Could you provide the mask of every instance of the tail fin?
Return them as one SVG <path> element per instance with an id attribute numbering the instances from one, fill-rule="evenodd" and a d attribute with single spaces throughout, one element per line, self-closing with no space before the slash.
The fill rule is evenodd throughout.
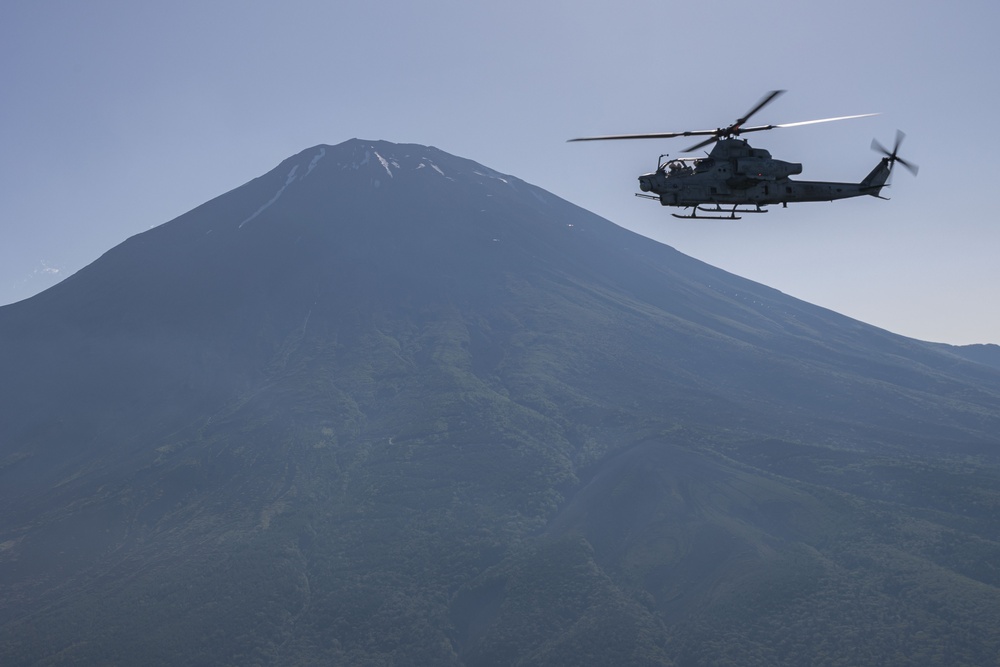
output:
<path id="1" fill-rule="evenodd" d="M 881 145 L 878 141 L 873 139 L 871 146 L 873 150 L 881 153 L 885 156 L 879 163 L 860 184 L 862 192 L 878 197 L 881 189 L 884 185 L 893 166 L 897 162 L 905 167 L 915 175 L 918 173 L 918 166 L 898 157 L 898 150 L 905 135 L 902 131 L 897 130 L 895 142 L 891 151 Z"/>
<path id="2" fill-rule="evenodd" d="M 863 192 L 870 195 L 878 197 L 881 189 L 885 185 L 891 170 L 890 158 L 883 158 L 875 168 L 861 181 L 860 185 Z"/>

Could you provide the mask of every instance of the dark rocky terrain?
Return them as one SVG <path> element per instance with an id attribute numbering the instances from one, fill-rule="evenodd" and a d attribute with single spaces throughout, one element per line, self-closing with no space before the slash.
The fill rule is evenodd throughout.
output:
<path id="1" fill-rule="evenodd" d="M 990 351 L 930 345 L 871 327 L 729 274 L 629 232 L 522 181 L 429 147 L 356 141 L 304 150 L 265 175 L 161 226 L 131 238 L 73 277 L 33 298 L 0 309 L 0 664 L 465 665 L 991 665 L 1000 651 L 1000 373 Z"/>

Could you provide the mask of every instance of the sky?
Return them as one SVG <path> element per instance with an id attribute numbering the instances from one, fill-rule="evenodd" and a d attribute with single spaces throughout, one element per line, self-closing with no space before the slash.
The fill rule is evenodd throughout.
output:
<path id="1" fill-rule="evenodd" d="M 720 268 L 884 329 L 923 340 L 956 344 L 1000 343 L 1000 216 L 994 199 L 1000 180 L 993 128 L 1000 109 L 999 3 L 994 0 L 760 1 L 754 3 L 597 0 L 422 1 L 232 0 L 111 1 L 4 0 L 0 10 L 0 305 L 28 298 L 81 269 L 127 238 L 163 223 L 270 170 L 285 158 L 317 144 L 336 144 L 356 138 L 431 145 L 530 182 L 613 221 Z M 752 144 L 783 160 L 803 163 L 802 180 L 860 181 L 880 159 L 869 147 L 873 138 L 890 147 L 898 128 L 908 133 L 899 154 L 920 167 L 918 178 L 897 168 L 884 201 L 868 197 L 825 203 L 794 204 L 737 221 L 677 220 L 656 203 L 634 197 L 637 176 L 655 168 L 659 154 L 681 155 L 689 139 L 570 143 L 566 139 L 590 135 L 711 129 L 730 124 L 775 88 L 789 91 L 752 119 L 752 124 L 774 124 L 865 113 L 879 116 L 746 135 Z"/>

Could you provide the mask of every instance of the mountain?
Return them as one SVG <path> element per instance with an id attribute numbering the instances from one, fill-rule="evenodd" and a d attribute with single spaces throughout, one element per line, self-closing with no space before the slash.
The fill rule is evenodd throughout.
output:
<path id="1" fill-rule="evenodd" d="M 723 272 L 606 221 L 521 180 L 429 147 L 356 140 L 302 151 L 266 174 L 159 227 L 129 239 L 77 274 L 36 297 L 0 309 L 0 664 L 745 665 L 987 664 L 1000 652 L 1000 456 L 1000 370 L 943 348 L 894 335 Z"/>
<path id="2" fill-rule="evenodd" d="M 946 350 L 965 359 L 992 366 L 996 368 L 1000 368 L 1000 345 L 992 344 L 979 344 L 958 346 L 954 346 L 942 344 L 937 344 L 936 347 Z"/>

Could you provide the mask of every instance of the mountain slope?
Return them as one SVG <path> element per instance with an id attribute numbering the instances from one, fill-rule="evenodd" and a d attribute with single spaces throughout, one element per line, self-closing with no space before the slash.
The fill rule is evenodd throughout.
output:
<path id="1" fill-rule="evenodd" d="M 942 344 L 936 344 L 935 347 L 942 350 L 946 350 L 963 358 L 969 360 L 997 368 L 1000 368 L 1000 345 L 992 344 L 982 344 L 958 346 L 954 346 Z"/>
<path id="2" fill-rule="evenodd" d="M 996 655 L 998 537 L 1000 374 L 991 367 L 867 326 L 723 272 L 618 227 L 522 181 L 428 147 L 357 141 L 305 150 L 263 176 L 120 246 L 59 286 L 0 312 L 0 473 L 0 572 L 10 593 L 0 603 L 3 663 L 444 664 L 839 664 L 977 664 Z"/>

